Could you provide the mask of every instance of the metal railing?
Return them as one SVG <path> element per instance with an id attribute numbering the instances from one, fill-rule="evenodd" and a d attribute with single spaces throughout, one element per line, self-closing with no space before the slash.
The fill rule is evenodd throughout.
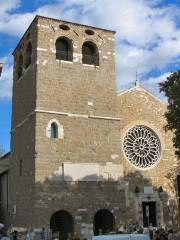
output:
<path id="1" fill-rule="evenodd" d="M 96 53 L 96 55 L 87 55 L 83 54 L 82 57 L 82 62 L 83 64 L 94 65 L 98 66 L 99 64 L 99 57 Z"/>
<path id="2" fill-rule="evenodd" d="M 69 61 L 73 61 L 73 52 L 71 51 L 66 51 L 68 52 L 64 51 L 57 51 L 56 49 L 56 59 L 60 60 Z"/>

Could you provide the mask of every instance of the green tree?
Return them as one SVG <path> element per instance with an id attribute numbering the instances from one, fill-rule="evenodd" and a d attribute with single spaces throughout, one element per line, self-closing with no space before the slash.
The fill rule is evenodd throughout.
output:
<path id="1" fill-rule="evenodd" d="M 165 126 L 165 130 L 172 130 L 174 134 L 173 141 L 174 146 L 176 149 L 176 154 L 180 159 L 180 70 L 178 70 L 167 77 L 167 79 L 163 82 L 159 84 L 160 86 L 160 92 L 164 92 L 165 96 L 167 97 L 168 103 L 167 110 L 165 114 L 165 116 L 167 120 L 167 125 Z"/>

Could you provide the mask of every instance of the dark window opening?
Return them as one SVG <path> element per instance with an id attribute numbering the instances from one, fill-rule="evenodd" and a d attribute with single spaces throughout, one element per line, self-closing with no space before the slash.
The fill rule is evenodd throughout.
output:
<path id="1" fill-rule="evenodd" d="M 83 64 L 96 65 L 98 66 L 99 64 L 99 55 L 97 46 L 94 43 L 90 42 L 85 42 L 82 47 L 82 62 Z"/>
<path id="2" fill-rule="evenodd" d="M 52 123 L 51 126 L 51 138 L 58 138 L 58 127 L 56 123 Z"/>
<path id="3" fill-rule="evenodd" d="M 32 45 L 30 42 L 27 46 L 25 53 L 25 68 L 26 68 L 31 64 L 32 60 Z"/>
<path id="4" fill-rule="evenodd" d="M 155 227 L 157 226 L 156 211 L 156 202 L 142 202 L 143 218 L 143 226 L 146 227 L 152 226 Z"/>
<path id="5" fill-rule="evenodd" d="M 0 221 L 2 222 L 6 219 L 5 212 L 6 211 L 1 211 L 1 210 L 5 209 L 3 210 L 8 210 L 8 203 L 9 205 L 8 198 L 9 198 L 8 195 L 9 191 L 8 187 L 9 185 L 8 180 L 9 182 L 8 172 L 4 172 L 6 173 L 1 174 L 0 178 Z"/>
<path id="6" fill-rule="evenodd" d="M 23 49 L 24 45 L 24 43 L 22 43 L 19 48 L 21 51 Z"/>
<path id="7" fill-rule="evenodd" d="M 19 171 L 19 175 L 22 176 L 23 170 L 23 162 L 24 161 L 20 160 L 20 166 Z"/>
<path id="8" fill-rule="evenodd" d="M 18 67 L 17 74 L 17 79 L 19 79 L 22 75 L 22 71 L 23 73 L 22 67 Z"/>
<path id="9" fill-rule="evenodd" d="M 23 59 L 22 55 L 20 55 L 17 65 L 17 79 L 18 79 L 22 76 L 23 70 Z"/>
<path id="10" fill-rule="evenodd" d="M 177 175 L 177 189 L 178 197 L 180 197 L 180 175 Z"/>
<path id="11" fill-rule="evenodd" d="M 28 33 L 26 37 L 28 40 L 30 37 L 30 33 Z"/>
<path id="12" fill-rule="evenodd" d="M 70 30 L 69 26 L 63 24 L 59 26 L 60 28 L 61 29 L 66 31 Z"/>
<path id="13" fill-rule="evenodd" d="M 56 59 L 67 61 L 73 61 L 73 55 L 72 46 L 72 42 L 69 40 L 65 38 L 59 38 L 58 40 L 57 38 L 56 45 Z"/>
<path id="14" fill-rule="evenodd" d="M 90 30 L 91 29 L 86 29 L 85 32 L 87 35 L 94 35 L 94 31 Z"/>

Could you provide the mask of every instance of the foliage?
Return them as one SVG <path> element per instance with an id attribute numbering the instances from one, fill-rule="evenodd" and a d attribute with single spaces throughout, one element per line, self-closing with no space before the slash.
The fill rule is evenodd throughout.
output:
<path id="1" fill-rule="evenodd" d="M 160 92 L 164 92 L 166 97 L 167 97 L 168 103 L 167 110 L 165 114 L 165 116 L 167 120 L 167 124 L 165 128 L 166 132 L 168 130 L 172 130 L 174 134 L 173 141 L 174 146 L 176 149 L 176 154 L 180 159 L 180 70 L 179 70 L 169 75 L 171 76 L 167 77 L 166 81 L 159 84 L 160 86 Z"/>

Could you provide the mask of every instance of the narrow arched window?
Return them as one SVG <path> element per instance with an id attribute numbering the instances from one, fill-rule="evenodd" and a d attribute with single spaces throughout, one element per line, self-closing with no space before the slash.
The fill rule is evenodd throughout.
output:
<path id="1" fill-rule="evenodd" d="M 99 55 L 97 46 L 92 42 L 88 41 L 84 43 L 82 47 L 82 63 L 84 64 L 95 65 L 99 65 Z"/>
<path id="2" fill-rule="evenodd" d="M 73 59 L 73 58 L 72 41 L 68 39 L 63 37 L 64 38 L 58 38 L 56 41 L 56 59 L 67 61 L 72 61 Z"/>
<path id="3" fill-rule="evenodd" d="M 29 42 L 26 48 L 25 55 L 25 68 L 26 68 L 31 64 L 32 60 L 32 44 Z"/>
<path id="4" fill-rule="evenodd" d="M 58 127 L 56 123 L 54 121 L 51 125 L 51 138 L 58 138 Z"/>
<path id="5" fill-rule="evenodd" d="M 48 123 L 46 129 L 46 137 L 51 138 L 56 138 L 63 139 L 64 137 L 64 132 L 63 125 L 61 125 L 57 119 L 51 119 Z"/>
<path id="6" fill-rule="evenodd" d="M 24 56 L 20 55 L 18 60 L 17 67 L 17 79 L 18 79 L 22 76 L 23 70 L 23 57 Z"/>
<path id="7" fill-rule="evenodd" d="M 20 164 L 19 175 L 22 176 L 23 174 L 23 160 L 21 159 L 19 163 Z"/>

